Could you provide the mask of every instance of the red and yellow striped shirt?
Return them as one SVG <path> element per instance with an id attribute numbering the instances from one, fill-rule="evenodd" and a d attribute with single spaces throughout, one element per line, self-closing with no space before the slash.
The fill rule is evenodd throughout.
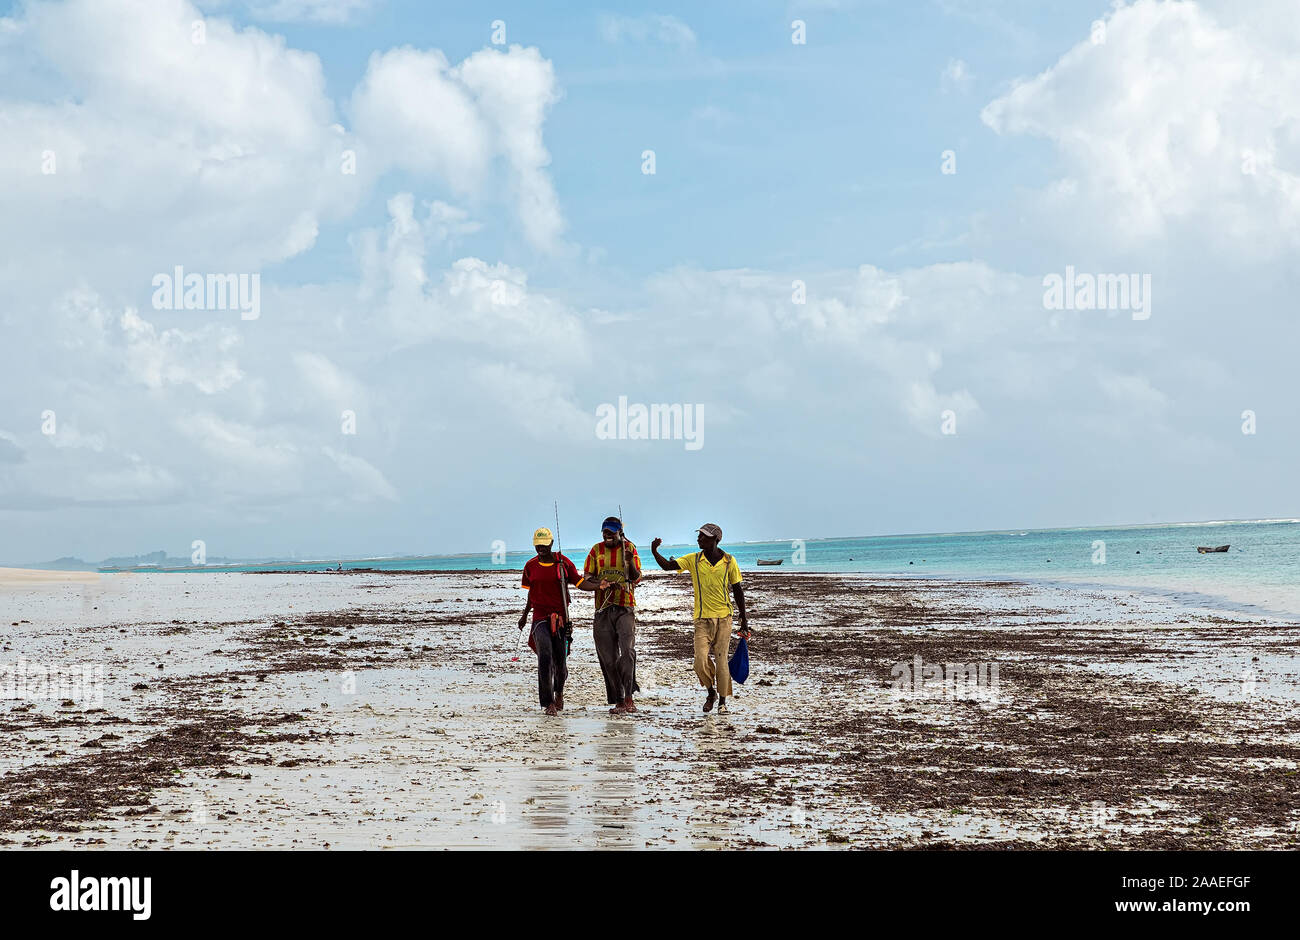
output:
<path id="1" fill-rule="evenodd" d="M 607 604 L 629 607 L 635 607 L 634 590 L 635 582 L 640 580 L 642 572 L 639 556 L 635 545 L 627 540 L 622 546 L 607 547 L 603 540 L 590 549 L 584 565 L 584 577 L 607 580 L 619 584 L 607 592 L 596 588 L 595 605 L 598 610 Z M 632 570 L 636 573 L 629 584 L 623 548 L 628 550 Z M 606 598 L 607 593 L 612 596 Z"/>

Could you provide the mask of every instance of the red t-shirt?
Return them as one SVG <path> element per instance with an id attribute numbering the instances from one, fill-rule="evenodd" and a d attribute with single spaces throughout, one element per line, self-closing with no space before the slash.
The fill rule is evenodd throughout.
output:
<path id="1" fill-rule="evenodd" d="M 532 616 L 533 623 L 546 618 L 553 613 L 564 615 L 564 605 L 560 579 L 555 563 L 543 563 L 539 557 L 534 557 L 525 564 L 522 577 L 522 586 L 529 591 L 529 599 L 533 609 Z M 565 578 L 570 585 L 579 585 L 583 579 L 570 559 L 561 554 L 557 556 L 562 564 Z"/>

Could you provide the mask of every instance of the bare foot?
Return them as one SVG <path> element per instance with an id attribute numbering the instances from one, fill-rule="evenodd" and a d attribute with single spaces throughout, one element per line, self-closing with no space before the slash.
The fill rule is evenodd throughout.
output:
<path id="1" fill-rule="evenodd" d="M 544 713 L 549 716 L 555 716 L 558 714 L 558 710 L 553 702 L 544 709 Z"/>
<path id="2" fill-rule="evenodd" d="M 714 688 L 710 688 L 703 706 L 703 711 L 707 713 L 713 709 L 717 696 L 716 690 Z"/>
<path id="3" fill-rule="evenodd" d="M 634 703 L 633 698 L 630 696 L 623 701 L 623 707 L 626 712 L 637 712 L 638 708 Z"/>
<path id="4" fill-rule="evenodd" d="M 557 711 L 562 711 L 564 707 L 563 695 L 560 693 L 556 693 L 554 703 Z"/>
<path id="5" fill-rule="evenodd" d="M 623 703 L 620 703 L 609 709 L 609 714 L 614 715 L 618 715 L 625 714 L 627 710 Z"/>

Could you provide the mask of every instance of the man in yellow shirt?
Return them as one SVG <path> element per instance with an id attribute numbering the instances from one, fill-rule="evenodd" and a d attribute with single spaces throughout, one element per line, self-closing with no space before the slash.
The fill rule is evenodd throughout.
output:
<path id="1" fill-rule="evenodd" d="M 726 700 L 733 690 L 728 663 L 728 657 L 732 625 L 731 597 L 734 596 L 739 615 L 741 636 L 749 636 L 741 574 L 735 558 L 719 548 L 722 532 L 718 525 L 710 523 L 697 530 L 700 551 L 680 558 L 665 559 L 658 551 L 663 539 L 655 538 L 650 545 L 660 569 L 688 571 L 691 575 L 694 591 L 694 668 L 701 685 L 709 691 L 702 710 L 710 712 L 717 701 L 720 714 L 727 711 Z"/>

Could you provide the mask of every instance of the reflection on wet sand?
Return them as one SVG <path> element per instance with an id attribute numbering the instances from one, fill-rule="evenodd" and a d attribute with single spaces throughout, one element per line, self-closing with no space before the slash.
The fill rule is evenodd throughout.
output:
<path id="1" fill-rule="evenodd" d="M 595 847 L 624 847 L 639 844 L 634 808 L 640 791 L 636 769 L 637 730 L 635 721 L 570 719 L 563 722 L 548 722 L 538 738 L 540 762 L 528 772 L 521 809 L 526 831 L 521 834 L 524 847 L 586 848 Z"/>
<path id="2" fill-rule="evenodd" d="M 734 746 L 735 731 L 727 717 L 711 714 L 704 717 L 696 732 L 690 736 L 696 756 L 693 765 L 703 777 L 725 771 L 727 751 Z M 726 848 L 733 833 L 727 821 L 716 813 L 713 807 L 702 807 L 697 804 L 692 807 L 692 811 L 687 823 L 692 846 L 697 849 L 713 849 Z"/>
<path id="3" fill-rule="evenodd" d="M 595 748 L 597 773 L 593 788 L 594 801 L 591 814 L 595 846 L 599 848 L 630 847 L 644 842 L 644 837 L 637 841 L 636 806 L 643 792 L 636 768 L 637 720 L 612 719 L 604 722 L 604 729 L 595 734 Z"/>
<path id="4" fill-rule="evenodd" d="M 572 759 L 570 736 L 565 721 L 548 721 L 543 727 L 539 743 L 539 763 L 528 772 L 526 790 L 528 796 L 523 799 L 520 807 L 527 830 L 521 847 L 540 848 L 577 848 L 573 836 L 575 771 Z"/>

